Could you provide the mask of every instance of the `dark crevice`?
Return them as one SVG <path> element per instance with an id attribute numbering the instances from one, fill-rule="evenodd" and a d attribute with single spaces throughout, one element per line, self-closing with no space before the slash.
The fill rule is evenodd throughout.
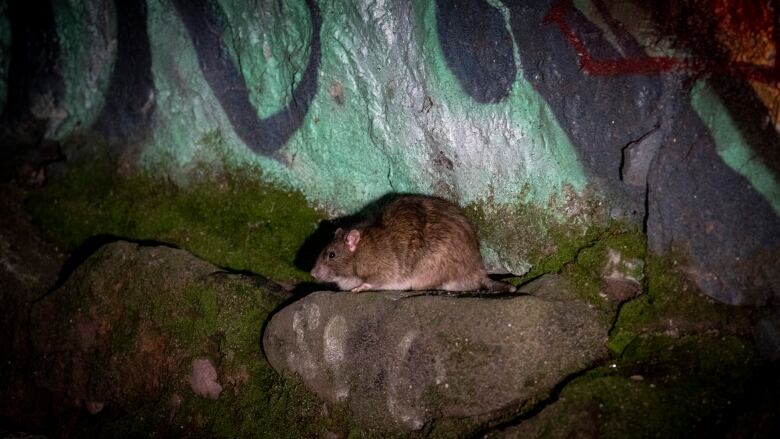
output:
<path id="1" fill-rule="evenodd" d="M 523 280 L 515 287 L 519 290 L 518 291 L 523 287 L 544 276 L 551 273 L 545 272 L 544 272 L 525 278 L 521 279 Z"/>
<path id="2" fill-rule="evenodd" d="M 468 438 L 482 438 L 492 434 L 499 433 L 509 428 L 516 426 L 525 421 L 534 417 L 559 400 L 561 392 L 573 381 L 583 376 L 592 371 L 604 366 L 607 359 L 594 365 L 570 374 L 565 377 L 554 386 L 547 397 L 533 404 L 531 408 L 527 410 L 523 410 L 526 404 L 521 404 L 519 409 L 520 413 L 504 421 L 500 421 L 494 424 L 489 423 L 472 433 Z"/>
<path id="3" fill-rule="evenodd" d="M 644 212 L 642 220 L 642 230 L 643 234 L 647 237 L 648 233 L 649 208 L 650 206 L 649 200 L 650 192 L 650 185 L 649 178 L 647 178 L 645 183 L 644 192 L 644 197 L 643 201 L 644 205 Z M 647 238 L 644 239 L 647 245 Z"/>
<path id="4" fill-rule="evenodd" d="M 426 291 L 410 292 L 399 297 L 399 300 L 410 299 L 427 296 L 439 296 L 455 298 L 471 298 L 494 299 L 511 299 L 523 296 L 527 296 L 530 294 L 519 292 L 512 293 L 508 292 L 473 291 L 462 291 L 428 290 Z"/>
<path id="5" fill-rule="evenodd" d="M 626 153 L 627 149 L 633 145 L 637 144 L 641 142 L 660 128 L 660 123 L 656 123 L 650 130 L 639 136 L 637 139 L 627 142 L 621 149 L 621 154 L 619 166 L 619 177 L 622 182 L 624 179 L 624 171 L 626 159 Z"/>
<path id="6" fill-rule="evenodd" d="M 257 273 L 247 270 L 241 270 L 233 269 L 228 267 L 218 266 L 218 270 L 208 274 L 207 277 L 211 277 L 219 279 L 231 276 L 241 276 L 245 279 L 250 282 L 253 287 L 263 290 L 281 299 L 285 299 L 290 297 L 292 293 L 279 284 Z"/>

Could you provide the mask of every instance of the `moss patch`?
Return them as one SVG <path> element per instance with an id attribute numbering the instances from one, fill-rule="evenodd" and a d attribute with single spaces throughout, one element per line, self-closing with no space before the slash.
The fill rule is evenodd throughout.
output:
<path id="1" fill-rule="evenodd" d="M 309 280 L 308 274 L 293 266 L 295 255 L 307 236 L 313 232 L 323 215 L 310 207 L 301 193 L 284 191 L 259 182 L 258 176 L 250 176 L 240 172 L 226 172 L 219 176 L 203 173 L 186 188 L 139 173 L 121 176 L 109 162 L 76 163 L 64 178 L 32 194 L 26 206 L 36 222 L 51 239 L 70 252 L 94 236 L 109 235 L 137 240 L 150 240 L 174 244 L 214 264 L 236 270 L 247 270 L 281 281 Z"/>
<path id="2" fill-rule="evenodd" d="M 557 401 L 534 418 L 514 428 L 521 434 L 527 434 L 533 437 L 569 437 L 576 432 L 595 437 L 614 438 L 644 436 L 671 437 L 722 435 L 724 426 L 731 424 L 766 382 L 768 366 L 757 357 L 749 341 L 737 336 L 701 334 L 682 337 L 662 335 L 649 335 L 636 338 L 624 351 L 624 355 L 608 365 L 591 371 L 569 383 L 561 392 Z"/>
<path id="3" fill-rule="evenodd" d="M 602 291 L 606 277 L 605 268 L 609 261 L 610 250 L 619 253 L 621 260 L 618 268 L 620 272 L 635 279 L 641 283 L 643 279 L 642 267 L 646 249 L 645 237 L 642 233 L 634 228 L 616 222 L 610 228 L 603 231 L 588 245 L 580 249 L 569 263 L 565 264 L 560 271 L 563 276 L 569 280 L 570 284 L 575 286 L 575 292 L 579 297 L 592 305 L 611 322 L 615 315 L 619 303 L 604 295 Z M 640 261 L 634 266 L 629 266 L 627 261 Z"/>
<path id="4" fill-rule="evenodd" d="M 638 335 L 652 333 L 665 333 L 671 335 L 678 335 L 709 331 L 721 331 L 738 334 L 746 333 L 750 325 L 750 316 L 754 309 L 724 305 L 701 293 L 700 289 L 678 269 L 685 257 L 677 252 L 663 256 L 652 256 L 647 257 L 646 282 L 646 293 L 623 305 L 610 337 L 609 348 L 616 353 L 620 353 Z"/>
<path id="5" fill-rule="evenodd" d="M 487 262 L 502 266 L 521 276 L 511 283 L 519 284 L 546 273 L 556 273 L 567 263 L 573 260 L 580 249 L 594 242 L 606 226 L 598 203 L 591 200 L 568 200 L 565 204 L 550 199 L 550 208 L 546 210 L 527 204 L 517 204 L 512 206 L 496 205 L 490 201 L 466 206 L 463 211 L 475 225 L 483 245 L 483 255 Z M 557 211 L 571 213 L 567 218 L 560 218 L 553 213 Z"/>

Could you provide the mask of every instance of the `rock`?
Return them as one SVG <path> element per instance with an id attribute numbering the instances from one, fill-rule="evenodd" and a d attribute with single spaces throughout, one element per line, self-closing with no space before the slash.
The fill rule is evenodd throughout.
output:
<path id="1" fill-rule="evenodd" d="M 13 184 L 1 184 L 0 191 L 3 195 L 0 199 L 0 304 L 5 311 L 0 316 L 0 350 L 5 354 L 0 362 L 0 396 L 0 417 L 12 419 L 21 424 L 38 424 L 47 417 L 46 408 L 40 404 L 41 395 L 32 388 L 32 378 L 30 374 L 29 339 L 27 329 L 30 304 L 55 284 L 61 267 L 65 258 L 60 251 L 42 238 L 22 208 L 25 193 Z"/>
<path id="2" fill-rule="evenodd" d="M 510 407 L 524 407 L 546 395 L 563 378 L 592 364 L 606 355 L 607 328 L 600 324 L 596 313 L 587 306 L 555 291 L 546 291 L 539 296 L 483 297 L 390 292 L 342 293 L 319 292 L 306 296 L 275 314 L 268 324 L 263 339 L 264 351 L 274 369 L 299 375 L 308 388 L 327 401 L 347 403 L 358 424 L 382 430 L 417 430 L 433 419 L 443 417 L 468 417 L 486 414 Z M 548 286 L 561 286 L 547 277 L 540 280 Z"/>
<path id="3" fill-rule="evenodd" d="M 169 422 L 179 405 L 191 398 L 221 398 L 228 389 L 231 396 L 244 394 L 248 377 L 262 368 L 257 338 L 265 316 L 286 297 L 280 288 L 262 278 L 228 273 L 182 250 L 161 246 L 146 246 L 120 241 L 103 246 L 79 266 L 62 286 L 32 306 L 30 330 L 35 358 L 33 372 L 38 385 L 95 414 L 107 407 L 129 408 L 158 401 L 178 401 L 171 409 L 171 414 L 161 414 L 162 423 Z"/>
<path id="4" fill-rule="evenodd" d="M 755 342 L 756 348 L 764 357 L 772 361 L 776 361 L 780 360 L 780 314 L 775 309 L 775 313 L 756 322 L 752 328 L 752 334 Z"/>
<path id="5" fill-rule="evenodd" d="M 622 303 L 638 295 L 642 290 L 642 286 L 640 282 L 643 278 L 644 260 L 636 258 L 632 259 L 627 259 L 617 250 L 609 248 L 607 254 L 607 261 L 602 271 L 603 282 L 600 291 L 602 295 L 615 303 Z"/>
<path id="6" fill-rule="evenodd" d="M 662 135 L 661 131 L 654 129 L 635 141 L 630 143 L 623 148 L 623 165 L 621 168 L 621 180 L 630 185 L 644 189 L 647 183 L 647 176 L 652 160 L 660 147 L 662 146 Z"/>
<path id="7" fill-rule="evenodd" d="M 748 166 L 749 162 L 761 162 L 771 146 L 752 145 L 756 150 L 743 152 L 751 157 L 736 170 L 724 158 L 735 155 L 740 146 L 734 144 L 730 153 L 716 143 L 711 133 L 715 126 L 726 124 L 726 120 L 705 120 L 691 111 L 680 114 L 672 120 L 671 133 L 651 164 L 648 175 L 648 213 L 647 224 L 648 248 L 651 254 L 662 255 L 675 251 L 679 257 L 679 269 L 709 296 L 723 303 L 734 305 L 764 305 L 780 296 L 780 273 L 777 262 L 780 251 L 780 218 L 771 197 L 764 196 L 757 188 L 760 174 Z M 694 93 L 694 101 L 704 100 L 706 106 L 711 107 L 717 100 L 705 87 Z M 772 182 L 772 193 L 777 193 L 777 184 Z M 725 115 L 730 113 L 723 108 L 717 115 Z"/>
<path id="8" fill-rule="evenodd" d="M 222 387 L 217 381 L 218 374 L 211 361 L 207 358 L 201 358 L 192 360 L 192 372 L 189 378 L 189 382 L 192 389 L 195 394 L 203 397 L 207 397 L 213 399 L 217 399 L 222 391 Z"/>

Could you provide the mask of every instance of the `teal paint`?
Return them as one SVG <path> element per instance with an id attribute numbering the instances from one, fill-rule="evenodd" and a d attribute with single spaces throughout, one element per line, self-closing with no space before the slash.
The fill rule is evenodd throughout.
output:
<path id="1" fill-rule="evenodd" d="M 587 181 L 574 148 L 543 100 L 519 73 L 510 95 L 505 101 L 487 105 L 474 103 L 463 91 L 444 61 L 436 30 L 435 6 L 433 2 L 417 3 L 417 15 L 422 23 L 417 26 L 420 48 L 424 55 L 428 82 L 434 100 L 440 102 L 449 113 L 440 118 L 448 124 L 447 141 L 456 151 L 463 162 L 463 174 L 460 178 L 465 203 L 483 200 L 489 195 L 498 203 L 513 204 L 519 201 L 546 206 L 552 197 L 562 199 L 567 185 L 581 192 Z M 515 56 L 518 72 L 522 72 L 522 63 L 515 47 Z M 508 12 L 499 7 L 504 16 L 508 18 Z M 519 199 L 521 193 L 527 194 Z"/>
<path id="2" fill-rule="evenodd" d="M 100 112 L 108 86 L 116 53 L 116 16 L 113 2 L 86 2 L 77 0 L 53 1 L 53 7 L 61 51 L 61 73 L 64 80 L 65 88 L 60 108 L 61 121 L 57 121 L 53 134 L 57 138 L 63 138 L 79 127 L 91 125 Z"/>
<path id="3" fill-rule="evenodd" d="M 725 163 L 735 171 L 747 179 L 756 190 L 769 202 L 776 213 L 780 216 L 780 185 L 777 175 L 758 158 L 740 132 L 726 107 L 711 86 L 704 80 L 699 80 L 691 93 L 692 105 L 699 116 L 708 128 L 714 139 L 718 153 Z"/>
<path id="4" fill-rule="evenodd" d="M 286 169 L 280 162 L 254 154 L 235 134 L 228 120 L 200 70 L 197 56 L 183 24 L 180 20 L 172 4 L 164 1 L 152 0 L 147 3 L 148 7 L 147 25 L 152 53 L 152 71 L 156 91 L 156 110 L 153 117 L 154 129 L 139 158 L 141 166 L 153 174 L 164 175 L 182 184 L 187 184 L 187 176 L 199 165 L 219 171 L 222 167 L 246 167 L 257 170 L 258 178 L 289 186 Z"/>
<path id="5" fill-rule="evenodd" d="M 139 161 L 146 170 L 186 184 L 188 174 L 198 166 L 247 168 L 263 180 L 301 190 L 313 202 L 338 214 L 353 211 L 388 192 L 415 192 L 441 195 L 466 204 L 488 200 L 500 204 L 530 203 L 544 207 L 553 199 L 565 199 L 568 188 L 580 192 L 588 184 L 573 147 L 542 99 L 519 74 L 508 99 L 497 104 L 479 104 L 464 93 L 444 62 L 436 30 L 434 2 L 426 1 L 412 5 L 389 1 L 360 4 L 336 1 L 318 1 L 323 20 L 319 88 L 302 125 L 283 148 L 270 157 L 255 154 L 239 139 L 200 70 L 197 55 L 174 7 L 165 1 L 149 0 L 147 24 L 151 47 L 156 106 L 151 136 L 141 150 Z M 258 117 L 267 117 L 286 105 L 308 59 L 311 23 L 306 2 L 266 2 L 247 9 L 243 2 L 219 0 L 226 21 L 223 42 L 246 83 Z M 99 110 L 116 53 L 114 13 L 98 14 L 91 4 L 73 1 L 56 6 L 58 31 L 63 37 L 66 117 L 57 133 L 62 136 L 90 123 Z M 98 41 L 102 35 L 111 35 L 107 43 Z M 492 2 L 508 18 L 501 4 Z M 514 51 L 519 71 L 522 62 Z"/>
<path id="6" fill-rule="evenodd" d="M 223 37 L 224 44 L 247 84 L 250 100 L 261 118 L 268 117 L 286 105 L 291 100 L 291 92 L 300 79 L 300 73 L 305 69 L 309 54 L 309 42 L 311 38 L 311 24 L 308 8 L 303 0 L 280 2 L 264 1 L 247 5 L 247 1 L 221 0 L 216 2 L 224 12 L 227 23 Z"/>
<path id="7" fill-rule="evenodd" d="M 0 114 L 5 106 L 7 95 L 7 82 L 10 59 L 11 32 L 7 9 L 7 0 L 0 0 Z"/>

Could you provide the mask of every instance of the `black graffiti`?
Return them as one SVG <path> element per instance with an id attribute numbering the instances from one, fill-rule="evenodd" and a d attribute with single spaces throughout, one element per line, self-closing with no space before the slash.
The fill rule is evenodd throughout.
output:
<path id="1" fill-rule="evenodd" d="M 117 52 L 105 101 L 100 113 L 93 125 L 93 129 L 110 139 L 131 140 L 138 138 L 145 130 L 149 129 L 149 121 L 155 109 L 154 86 L 152 71 L 152 58 L 146 23 L 147 19 L 147 6 L 145 0 L 115 0 L 117 24 Z"/>
<path id="2" fill-rule="evenodd" d="M 592 76 L 581 70 L 576 52 L 556 25 L 545 24 L 544 16 L 558 0 L 538 0 L 531 9 L 523 0 L 503 0 L 510 11 L 510 22 L 523 63 L 523 75 L 541 96 L 575 147 L 591 181 L 599 185 L 611 198 L 625 207 L 632 204 L 645 215 L 649 248 L 656 253 L 663 253 L 676 243 L 685 243 L 699 284 L 708 294 L 724 301 L 738 302 L 738 295 L 746 290 L 768 292 L 780 285 L 778 275 L 771 279 L 765 273 L 776 273 L 770 259 L 740 266 L 734 261 L 754 259 L 767 249 L 780 249 L 780 219 L 765 198 L 742 176 L 725 164 L 718 154 L 713 137 L 694 109 L 687 94 L 681 93 L 678 79 L 668 74 Z M 620 179 L 622 148 L 655 129 L 659 125 L 660 147 L 655 154 L 646 156 L 649 161 L 646 188 L 632 187 Z M 574 8 L 568 8 L 565 18 L 588 48 L 591 55 L 600 59 L 619 59 L 623 57 L 606 38 L 604 33 Z M 641 50 L 628 34 L 617 29 L 613 30 L 624 54 L 629 56 L 641 54 Z"/>
<path id="3" fill-rule="evenodd" d="M 301 125 L 317 90 L 317 79 L 320 61 L 320 40 L 321 18 L 319 9 L 313 0 L 307 0 L 312 24 L 312 35 L 309 47 L 309 56 L 307 66 L 293 92 L 291 101 L 283 108 L 268 118 L 259 118 L 255 109 L 249 99 L 249 92 L 242 74 L 235 66 L 223 44 L 222 36 L 224 29 L 225 18 L 217 3 L 204 0 L 173 0 L 178 12 L 183 21 L 196 49 L 201 70 L 210 87 L 214 92 L 236 133 L 254 152 L 265 154 L 270 154 L 281 148 Z"/>
<path id="4" fill-rule="evenodd" d="M 8 16 L 11 26 L 11 41 L 9 70 L 6 84 L 7 94 L 2 114 L 3 144 L 17 142 L 28 144 L 36 144 L 43 136 L 46 129 L 46 122 L 33 114 L 33 108 L 36 100 L 45 97 L 50 100 L 50 105 L 54 106 L 61 99 L 63 88 L 63 81 L 59 72 L 60 50 L 52 6 L 48 0 L 33 0 L 28 2 L 8 1 Z"/>
<path id="5" fill-rule="evenodd" d="M 516 68 L 513 52 L 512 38 L 505 25 L 505 20 L 500 12 L 483 0 L 436 0 L 437 30 L 444 58 L 449 68 L 455 76 L 466 93 L 479 103 L 489 103 L 501 101 L 508 96 L 516 78 Z"/>

